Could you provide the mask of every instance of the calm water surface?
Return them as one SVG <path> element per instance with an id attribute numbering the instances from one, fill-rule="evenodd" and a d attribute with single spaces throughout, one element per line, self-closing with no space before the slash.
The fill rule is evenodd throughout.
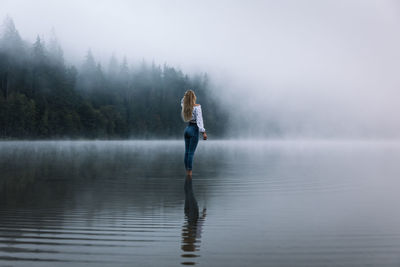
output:
<path id="1" fill-rule="evenodd" d="M 242 142 L 234 141 L 212 141 L 200 142 L 195 156 L 193 178 L 187 181 L 183 167 L 183 141 L 71 141 L 50 142 L 0 142 L 0 266 L 172 266 L 187 265 L 210 266 L 400 266 L 400 142 L 301 142 L 279 141 Z"/>

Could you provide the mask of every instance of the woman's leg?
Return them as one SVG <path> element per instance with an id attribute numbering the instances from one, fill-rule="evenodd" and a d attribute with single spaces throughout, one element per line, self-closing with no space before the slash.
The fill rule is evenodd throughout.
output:
<path id="1" fill-rule="evenodd" d="M 190 136 L 188 131 L 188 127 L 187 126 L 184 132 L 185 149 L 184 160 L 185 169 L 187 170 L 188 168 L 188 158 L 189 150 Z"/>
<path id="2" fill-rule="evenodd" d="M 188 153 L 187 170 L 192 170 L 192 169 L 194 154 L 195 151 L 199 140 L 198 131 L 197 127 L 192 127 L 192 133 L 189 140 Z"/>

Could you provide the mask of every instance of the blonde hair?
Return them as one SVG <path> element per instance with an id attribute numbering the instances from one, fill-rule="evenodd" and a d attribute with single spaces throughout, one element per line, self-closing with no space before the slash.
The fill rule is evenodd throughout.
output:
<path id="1" fill-rule="evenodd" d="M 193 109 L 196 102 L 196 96 L 193 90 L 187 90 L 184 95 L 183 99 L 182 112 L 181 111 L 182 119 L 186 122 L 191 121 Z"/>

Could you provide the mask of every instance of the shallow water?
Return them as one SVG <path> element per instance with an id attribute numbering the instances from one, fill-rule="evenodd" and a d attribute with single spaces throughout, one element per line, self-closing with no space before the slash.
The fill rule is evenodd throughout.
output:
<path id="1" fill-rule="evenodd" d="M 316 141 L 312 142 L 268 141 L 207 141 L 199 143 L 195 156 L 193 180 L 186 180 L 183 168 L 183 141 L 176 141 L 0 142 L 0 266 L 177 266 L 181 265 L 216 266 L 400 266 L 400 216 L 399 212 L 400 142 L 332 142 Z"/>

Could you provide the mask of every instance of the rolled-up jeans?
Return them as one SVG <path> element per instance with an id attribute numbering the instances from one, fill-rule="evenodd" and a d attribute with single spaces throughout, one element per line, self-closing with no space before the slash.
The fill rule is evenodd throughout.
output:
<path id="1" fill-rule="evenodd" d="M 185 154 L 184 159 L 185 169 L 188 170 L 192 170 L 192 167 L 194 155 L 199 139 L 199 129 L 196 123 L 189 123 L 184 132 L 185 146 Z"/>

